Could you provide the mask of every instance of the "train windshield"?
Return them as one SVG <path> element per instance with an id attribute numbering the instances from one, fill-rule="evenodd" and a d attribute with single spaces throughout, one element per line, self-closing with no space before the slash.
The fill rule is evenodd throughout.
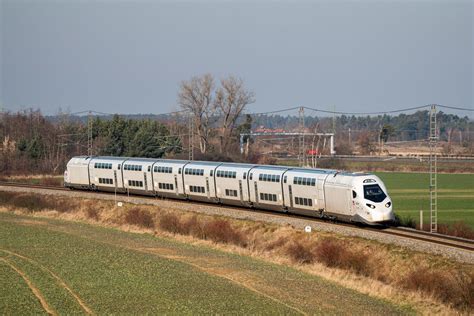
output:
<path id="1" fill-rule="evenodd" d="M 383 191 L 378 184 L 374 184 L 370 185 L 364 185 L 364 198 L 371 201 L 376 203 L 381 202 L 387 197 L 385 193 Z"/>

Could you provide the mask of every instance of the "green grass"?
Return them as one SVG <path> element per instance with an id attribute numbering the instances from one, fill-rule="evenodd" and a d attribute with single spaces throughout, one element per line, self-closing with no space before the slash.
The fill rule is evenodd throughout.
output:
<path id="1" fill-rule="evenodd" d="M 268 263 L 248 257 L 226 253 L 201 246 L 194 246 L 145 234 L 133 234 L 116 230 L 71 222 L 0 213 L 0 256 L 21 269 L 41 292 L 52 309 L 60 314 L 73 314 L 82 312 L 80 305 L 49 272 L 54 273 L 63 280 L 94 313 L 101 314 L 295 314 L 303 313 L 322 314 L 404 314 L 413 312 L 408 306 L 401 307 L 340 286 L 322 279 L 288 267 Z M 0 314 L 14 314 L 20 313 L 41 314 L 41 306 L 21 278 L 0 260 Z M 9 251 L 31 259 L 33 261 L 13 255 Z"/>
<path id="2" fill-rule="evenodd" d="M 393 201 L 394 211 L 402 217 L 412 217 L 419 223 L 419 211 L 423 210 L 425 224 L 429 222 L 429 212 L 430 208 L 429 191 L 429 174 L 425 173 L 386 173 L 376 173 L 384 182 Z M 439 223 L 451 223 L 461 221 L 474 228 L 474 174 L 438 174 L 438 219 Z"/>

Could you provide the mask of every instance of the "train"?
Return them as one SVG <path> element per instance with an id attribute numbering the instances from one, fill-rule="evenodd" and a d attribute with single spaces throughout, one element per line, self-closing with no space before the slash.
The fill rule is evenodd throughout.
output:
<path id="1" fill-rule="evenodd" d="M 392 223 L 395 219 L 392 202 L 385 186 L 379 177 L 370 173 L 354 172 L 346 172 L 335 170 L 252 164 L 164 159 L 95 156 L 77 156 L 70 159 L 64 173 L 64 186 L 71 189 L 77 189 L 123 193 L 205 202 L 282 212 L 335 220 L 373 225 L 384 225 Z"/>

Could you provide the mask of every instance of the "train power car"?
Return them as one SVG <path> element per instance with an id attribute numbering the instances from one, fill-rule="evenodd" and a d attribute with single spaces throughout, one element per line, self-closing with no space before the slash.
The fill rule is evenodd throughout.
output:
<path id="1" fill-rule="evenodd" d="M 384 184 L 375 174 L 342 172 L 334 170 L 301 168 L 247 164 L 158 159 L 90 156 L 78 156 L 71 159 L 64 174 L 64 184 L 67 188 L 100 191 L 106 191 L 210 202 L 306 215 L 374 225 L 388 223 L 394 220 L 393 206 Z"/>

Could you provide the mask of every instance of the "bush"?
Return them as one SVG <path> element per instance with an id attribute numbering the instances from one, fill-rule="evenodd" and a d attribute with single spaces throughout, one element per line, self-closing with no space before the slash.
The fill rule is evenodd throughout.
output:
<path id="1" fill-rule="evenodd" d="M 318 260 L 324 264 L 329 267 L 337 267 L 341 265 L 343 252 L 345 252 L 345 248 L 341 244 L 337 242 L 333 239 L 325 238 L 318 243 L 315 249 L 315 253 Z"/>
<path id="2" fill-rule="evenodd" d="M 93 206 L 88 206 L 86 209 L 86 215 L 87 217 L 96 221 L 100 220 L 99 219 L 99 213 L 97 209 Z"/>
<path id="3" fill-rule="evenodd" d="M 247 241 L 243 234 L 232 227 L 228 221 L 221 219 L 213 219 L 202 226 L 204 238 L 217 242 L 233 244 L 245 247 L 247 246 Z"/>
<path id="4" fill-rule="evenodd" d="M 44 209 L 51 208 L 52 205 L 43 196 L 30 194 L 18 194 L 20 195 L 15 195 L 10 199 L 9 204 L 12 206 L 26 209 L 32 212 L 36 211 L 40 211 Z"/>
<path id="5" fill-rule="evenodd" d="M 304 245 L 297 241 L 295 241 L 288 245 L 286 249 L 286 254 L 295 262 L 301 263 L 302 264 L 306 264 L 314 262 L 315 256 L 309 246 Z"/>
<path id="6" fill-rule="evenodd" d="M 460 272 L 456 274 L 438 270 L 434 270 L 424 267 L 420 267 L 413 270 L 404 277 L 402 281 L 402 286 L 408 289 L 423 292 L 433 296 L 445 303 L 451 304 L 455 307 L 460 308 L 466 308 L 470 309 L 474 308 L 474 275 L 472 274 L 468 275 Z"/>
<path id="7" fill-rule="evenodd" d="M 143 210 L 139 208 L 131 208 L 127 213 L 125 217 L 125 221 L 129 224 L 138 226 L 146 228 L 153 228 L 154 226 L 154 221 L 152 215 L 147 211 Z"/>
<path id="8" fill-rule="evenodd" d="M 402 217 L 397 214 L 395 214 L 395 219 L 394 224 L 397 226 L 407 227 L 411 228 L 415 228 L 417 227 L 417 223 L 415 219 L 411 218 L 410 216 L 406 217 Z"/>
<path id="9" fill-rule="evenodd" d="M 179 233 L 180 231 L 180 226 L 181 224 L 179 219 L 176 215 L 167 213 L 161 216 L 159 222 L 159 227 L 165 231 L 173 233 Z"/>
<path id="10" fill-rule="evenodd" d="M 325 238 L 319 242 L 315 248 L 315 255 L 318 260 L 329 267 L 335 267 L 350 270 L 362 275 L 370 275 L 372 271 L 366 257 L 363 253 L 354 251 L 350 249 L 345 245 L 335 239 L 329 238 Z"/>

